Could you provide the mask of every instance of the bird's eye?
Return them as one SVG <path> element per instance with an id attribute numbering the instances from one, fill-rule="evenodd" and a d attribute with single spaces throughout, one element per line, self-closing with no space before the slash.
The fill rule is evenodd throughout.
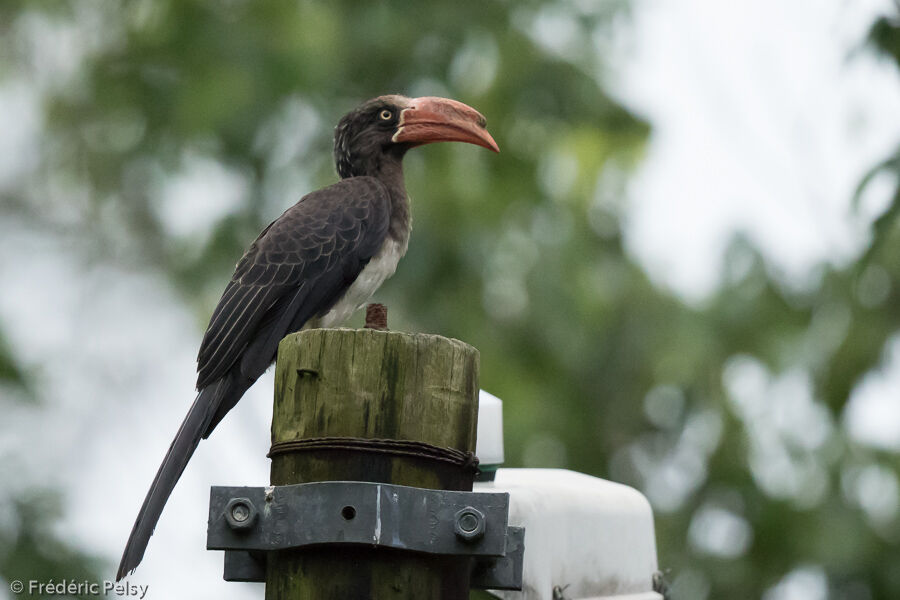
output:
<path id="1" fill-rule="evenodd" d="M 380 116 L 381 119 L 387 121 L 392 119 L 393 115 L 393 114 L 390 110 L 384 109 L 386 110 L 381 111 Z"/>

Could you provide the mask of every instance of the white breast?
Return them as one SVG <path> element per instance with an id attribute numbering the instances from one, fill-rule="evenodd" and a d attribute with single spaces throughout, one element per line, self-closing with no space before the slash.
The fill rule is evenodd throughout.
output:
<path id="1" fill-rule="evenodd" d="M 307 327 L 321 327 L 325 328 L 339 326 L 357 310 L 363 306 L 386 279 L 393 275 L 396 270 L 399 260 L 405 255 L 408 245 L 408 237 L 399 241 L 388 236 L 378 253 L 372 257 L 356 279 L 330 311 L 314 322 L 308 323 Z"/>

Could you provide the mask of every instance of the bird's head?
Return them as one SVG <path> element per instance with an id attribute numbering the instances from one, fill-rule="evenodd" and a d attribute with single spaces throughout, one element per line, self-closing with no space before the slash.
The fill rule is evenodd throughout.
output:
<path id="1" fill-rule="evenodd" d="M 436 97 L 409 98 L 398 95 L 376 97 L 364 103 L 343 117 L 335 129 L 334 154 L 338 173 L 342 178 L 371 174 L 378 169 L 386 158 L 399 160 L 409 148 L 433 142 L 452 141 L 471 143 L 499 152 L 498 146 L 486 129 L 486 120 L 478 111 L 458 101 Z"/>

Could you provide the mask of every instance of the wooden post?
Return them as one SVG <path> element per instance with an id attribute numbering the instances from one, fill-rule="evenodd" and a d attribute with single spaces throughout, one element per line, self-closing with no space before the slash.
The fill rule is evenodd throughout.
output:
<path id="1" fill-rule="evenodd" d="M 478 350 L 457 340 L 430 335 L 371 330 L 319 329 L 299 332 L 282 340 L 278 353 L 272 433 L 273 444 L 313 438 L 342 437 L 416 441 L 474 453 L 478 395 Z M 468 559 L 432 556 L 376 548 L 340 549 L 319 548 L 270 553 L 267 561 L 266 600 L 339 600 L 373 599 L 462 600 L 469 597 Z M 271 485 L 278 485 L 335 480 L 379 482 L 428 488 L 471 491 L 473 475 L 461 467 L 424 458 L 354 450 L 308 449 L 272 455 Z"/>

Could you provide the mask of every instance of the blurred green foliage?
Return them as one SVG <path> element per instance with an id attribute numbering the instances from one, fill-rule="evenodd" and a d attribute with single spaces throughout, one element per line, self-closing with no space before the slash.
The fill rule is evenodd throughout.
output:
<path id="1" fill-rule="evenodd" d="M 6 52 L 24 64 L 38 55 L 33 46 L 69 35 L 81 45 L 78 65 L 57 79 L 41 82 L 45 124 L 38 165 L 18 186 L 0 190 L 4 215 L 92 239 L 94 257 L 165 273 L 197 313 L 198 331 L 204 324 L 239 255 L 261 228 L 303 194 L 335 180 L 330 152 L 331 126 L 361 99 L 389 92 L 453 97 L 479 108 L 501 147 L 499 157 L 451 144 L 411 152 L 405 163 L 415 225 L 408 255 L 378 297 L 391 308 L 391 328 L 435 332 L 465 340 L 482 351 L 482 387 L 504 398 L 508 466 L 561 466 L 634 485 L 648 494 L 656 509 L 659 559 L 679 598 L 757 598 L 796 567 L 821 567 L 834 598 L 889 599 L 900 598 L 900 520 L 895 512 L 879 512 L 858 492 L 862 479 L 896 486 L 897 455 L 859 445 L 839 426 L 843 408 L 862 377 L 880 367 L 887 344 L 900 326 L 900 235 L 894 213 L 900 211 L 900 194 L 873 230 L 872 250 L 846 268 L 824 267 L 809 286 L 785 283 L 747 240 L 735 238 L 726 257 L 722 288 L 699 307 L 656 287 L 623 248 L 621 225 L 627 175 L 641 159 L 649 127 L 608 95 L 602 49 L 614 27 L 628 27 L 625 2 L 344 2 L 207 0 L 72 2 L 5 2 L 0 9 Z M 196 191 L 237 189 L 235 203 L 201 212 L 202 205 L 173 206 L 173 182 L 199 181 Z M 873 25 L 870 41 L 893 61 L 900 61 L 898 21 L 885 18 Z M 18 378 L 10 352 L 0 352 L 0 375 Z M 48 552 L 21 537 L 13 548 L 39 558 Z M 710 523 L 725 524 L 731 537 L 708 541 Z M 897 158 L 881 166 L 900 175 Z M 38 561 L 55 575 L 60 565 Z"/>
<path id="2" fill-rule="evenodd" d="M 83 551 L 64 541 L 53 530 L 53 524 L 62 514 L 57 494 L 52 491 L 30 490 L 17 499 L 14 506 L 8 507 L 16 517 L 14 522 L 5 524 L 0 533 L 0 574 L 8 583 L 16 580 L 24 582 L 26 591 L 31 580 L 48 583 L 51 578 L 58 584 L 63 580 L 78 582 L 100 582 L 103 564 L 99 558 L 86 556 Z M 82 599 L 93 598 L 97 596 L 77 594 L 65 597 Z M 40 598 L 54 595 L 29 594 L 25 595 Z"/>
<path id="3" fill-rule="evenodd" d="M 1 329 L 0 331 L 0 385 L 4 386 L 8 385 L 19 388 L 25 387 L 27 382 L 26 376 L 13 353 Z"/>

